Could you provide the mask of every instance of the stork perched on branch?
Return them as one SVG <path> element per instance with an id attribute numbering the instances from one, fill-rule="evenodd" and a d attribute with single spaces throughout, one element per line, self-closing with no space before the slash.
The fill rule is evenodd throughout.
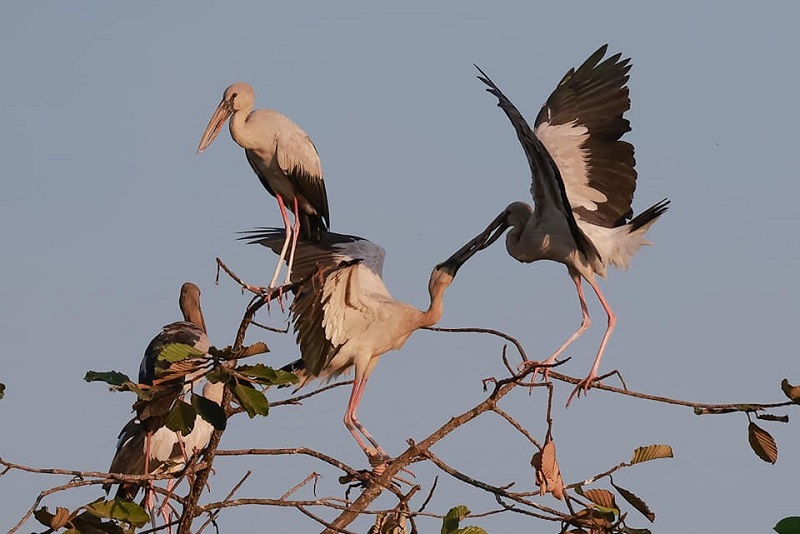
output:
<path id="1" fill-rule="evenodd" d="M 198 153 L 202 152 L 215 140 L 226 120 L 230 117 L 229 129 L 232 139 L 243 148 L 248 162 L 267 191 L 277 199 L 285 228 L 285 237 L 274 274 L 269 285 L 270 290 L 275 289 L 281 266 L 291 242 L 287 264 L 286 284 L 290 281 L 297 241 L 301 234 L 305 239 L 313 241 L 319 240 L 322 232 L 328 229 L 330 220 L 327 195 L 320 162 L 316 148 L 308 135 L 293 121 L 279 112 L 271 109 L 254 109 L 254 91 L 248 83 L 240 82 L 228 87 L 209 122 L 198 147 Z M 289 223 L 287 208 L 295 214 L 294 225 Z"/>
<path id="2" fill-rule="evenodd" d="M 292 281 L 300 284 L 291 307 L 295 331 L 301 352 L 301 359 L 285 367 L 301 377 L 300 387 L 314 379 L 330 380 L 353 368 L 355 372 L 354 382 L 344 418 L 344 424 L 370 459 L 385 460 L 388 456 L 357 418 L 357 410 L 370 375 L 382 355 L 392 350 L 399 350 L 416 330 L 436 324 L 443 314 L 443 296 L 461 265 L 485 245 L 489 234 L 481 234 L 446 260 L 433 268 L 428 285 L 431 304 L 425 311 L 392 298 L 381 277 L 385 252 L 382 247 L 361 237 L 325 232 L 317 242 L 302 240 L 298 242 Z M 266 228 L 246 233 L 249 242 L 263 245 L 278 253 L 284 236 L 283 230 Z"/>
<path id="3" fill-rule="evenodd" d="M 126 474 L 152 474 L 181 473 L 192 456 L 204 450 L 209 442 L 215 427 L 198 414 L 190 431 L 185 435 L 166 427 L 167 416 L 175 403 L 192 391 L 194 381 L 199 379 L 204 370 L 193 370 L 191 358 L 183 360 L 185 369 L 174 370 L 182 364 L 162 357 L 165 351 L 176 349 L 196 356 L 205 355 L 210 347 L 200 303 L 200 290 L 194 283 L 186 282 L 181 289 L 179 304 L 185 321 L 171 323 L 163 327 L 161 332 L 153 338 L 146 348 L 139 370 L 139 383 L 150 386 L 150 398 L 137 400 L 133 407 L 137 413 L 123 428 L 119 435 L 116 451 L 108 472 Z M 224 389 L 224 382 L 215 383 L 205 382 L 202 397 L 220 406 Z M 116 496 L 130 500 L 139 492 L 140 483 L 120 483 Z M 153 494 L 149 489 L 146 498 L 148 510 L 153 513 Z M 164 520 L 168 523 L 168 509 L 163 507 Z M 164 383 L 158 383 L 165 374 L 167 379 Z M 168 491 L 175 481 L 168 481 Z M 108 491 L 111 484 L 105 484 L 104 489 Z"/>
<path id="4" fill-rule="evenodd" d="M 588 391 L 596 377 L 603 353 L 617 319 L 597 284 L 596 276 L 605 277 L 608 264 L 627 269 L 634 254 L 644 245 L 649 245 L 644 235 L 652 225 L 668 208 L 669 200 L 664 199 L 634 217 L 631 207 L 637 178 L 633 145 L 620 139 L 630 128 L 629 121 L 622 116 L 631 107 L 627 85 L 630 62 L 619 54 L 603 59 L 607 48 L 604 44 L 579 67 L 568 71 L 539 112 L 533 130 L 517 109 L 482 69 L 478 78 L 489 87 L 487 91 L 498 98 L 498 105 L 511 121 L 528 160 L 531 172 L 531 191 L 535 208 L 524 202 L 515 202 L 507 206 L 484 232 L 493 232 L 494 239 L 507 228 L 506 246 L 509 254 L 519 261 L 528 263 L 540 260 L 553 260 L 565 265 L 576 287 L 582 312 L 582 325 L 543 363 L 552 363 L 579 336 L 590 326 L 590 319 L 581 283 L 583 278 L 592 287 L 608 317 L 607 327 L 588 377 L 582 380 L 570 397 Z"/>

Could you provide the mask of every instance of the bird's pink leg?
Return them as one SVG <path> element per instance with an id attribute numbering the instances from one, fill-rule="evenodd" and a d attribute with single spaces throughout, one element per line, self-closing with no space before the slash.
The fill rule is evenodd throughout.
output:
<path id="1" fill-rule="evenodd" d="M 300 225 L 300 221 L 298 215 L 298 201 L 296 195 L 293 203 L 295 218 L 295 222 L 292 231 L 292 243 L 290 251 L 289 260 L 287 266 L 287 272 L 284 284 L 287 285 L 291 283 L 291 276 L 297 243 L 299 237 Z"/>
<path id="2" fill-rule="evenodd" d="M 268 286 L 270 290 L 275 289 L 277 280 L 280 272 L 281 266 L 286 254 L 292 235 L 292 229 L 284 202 L 280 194 L 275 194 L 278 201 L 280 211 L 285 227 L 285 238 L 274 274 Z"/>
<path id="3" fill-rule="evenodd" d="M 151 523 L 155 526 L 155 516 L 154 512 L 155 504 L 155 496 L 152 487 L 154 483 L 152 480 L 148 480 L 145 489 L 145 507 L 149 514 L 151 519 Z M 145 435 L 144 460 L 144 474 L 150 474 L 149 465 L 150 454 L 151 432 L 147 432 Z"/>
<path id="4" fill-rule="evenodd" d="M 160 508 L 161 513 L 164 520 L 164 524 L 167 525 L 168 534 L 172 534 L 172 527 L 170 524 L 170 512 L 174 512 L 174 510 L 169 502 L 169 497 L 165 496 Z M 168 494 L 172 494 L 171 493 L 176 481 L 175 479 L 170 479 L 167 484 L 166 490 Z"/>
<path id="5" fill-rule="evenodd" d="M 581 381 L 570 396 L 567 403 L 567 407 L 576 394 L 579 396 L 581 392 L 587 393 L 592 383 L 597 376 L 597 373 L 602 356 L 609 338 L 616 324 L 616 316 L 594 280 L 586 279 L 594 290 L 606 313 L 608 318 L 607 328 L 603 337 L 592 367 L 588 376 Z"/>
<path id="6" fill-rule="evenodd" d="M 344 419 L 344 423 L 359 445 L 368 457 L 374 456 L 369 451 L 361 436 L 367 439 L 382 457 L 389 457 L 386 453 L 373 437 L 369 433 L 363 425 L 357 420 L 357 409 L 367 381 L 367 378 L 356 378 L 351 393 Z"/>
<path id="7" fill-rule="evenodd" d="M 570 270 L 570 275 L 576 287 L 582 312 L 582 320 L 578 329 L 546 360 L 542 364 L 551 364 L 583 333 L 589 328 L 591 321 L 582 287 L 581 276 L 578 272 Z M 541 363 L 534 361 L 524 362 L 519 367 L 524 368 L 530 365 L 539 365 Z M 542 371 L 544 377 L 547 378 L 549 369 L 546 366 Z"/>

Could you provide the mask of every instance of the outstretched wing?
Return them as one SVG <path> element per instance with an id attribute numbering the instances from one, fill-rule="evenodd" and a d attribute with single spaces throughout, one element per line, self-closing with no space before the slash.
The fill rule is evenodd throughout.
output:
<path id="1" fill-rule="evenodd" d="M 619 139 L 630 130 L 630 123 L 622 116 L 630 107 L 629 90 L 626 84 L 629 80 L 630 58 L 622 59 L 620 53 L 603 60 L 608 45 L 603 45 L 579 67 L 568 71 L 542 107 L 535 121 L 535 133 L 544 145 L 558 168 L 573 212 L 580 221 L 599 226 L 611 228 L 624 224 L 632 217 L 631 205 L 636 184 L 634 149 L 631 144 Z"/>
<path id="2" fill-rule="evenodd" d="M 561 217 L 566 221 L 578 249 L 587 257 L 598 255 L 595 248 L 579 228 L 575 219 L 565 185 L 558 166 L 549 153 L 546 147 L 530 127 L 522 115 L 485 72 L 475 65 L 480 73 L 479 79 L 488 86 L 487 91 L 498 98 L 498 105 L 505 113 L 513 125 L 528 160 L 531 171 L 531 191 L 537 211 L 545 218 Z"/>

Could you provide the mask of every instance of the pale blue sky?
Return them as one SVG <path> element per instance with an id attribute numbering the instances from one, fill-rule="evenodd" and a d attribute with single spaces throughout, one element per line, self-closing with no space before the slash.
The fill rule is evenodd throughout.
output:
<path id="1" fill-rule="evenodd" d="M 177 295 L 183 280 L 200 284 L 212 343 L 230 344 L 246 300 L 229 280 L 214 286 L 214 256 L 221 256 L 247 280 L 264 283 L 275 263 L 270 253 L 236 242 L 236 231 L 281 223 L 276 203 L 262 188 L 226 131 L 202 156 L 194 153 L 201 134 L 226 85 L 242 79 L 255 87 L 257 106 L 277 108 L 303 126 L 319 149 L 328 188 L 333 230 L 367 237 L 386 247 L 385 281 L 396 298 L 425 307 L 429 271 L 513 200 L 528 200 L 528 167 L 509 123 L 476 78 L 472 62 L 480 65 L 531 120 L 560 77 L 604 43 L 632 58 L 630 119 L 639 175 L 635 209 L 639 211 L 666 196 L 673 206 L 649 234 L 656 246 L 640 251 L 628 273 L 612 272 L 602 287 L 620 319 L 600 371 L 618 368 L 632 389 L 706 402 L 781 400 L 780 378 L 800 382 L 796 337 L 798 310 L 798 134 L 797 7 L 787 2 L 757 8 L 722 4 L 558 3 L 408 2 L 386 7 L 360 3 L 107 3 L 21 2 L 0 7 L 0 144 L 3 148 L 0 217 L 4 253 L 0 268 L 0 335 L 5 353 L 0 378 L 9 388 L 0 405 L 0 457 L 31 465 L 106 470 L 133 398 L 81 381 L 87 369 L 115 369 L 134 374 L 146 344 L 162 325 L 178 318 Z M 562 411 L 569 389 L 561 386 L 555 433 L 564 478 L 575 482 L 628 458 L 636 446 L 664 442 L 674 446 L 676 459 L 636 467 L 614 479 L 643 497 L 658 516 L 653 532 L 708 531 L 765 532 L 784 515 L 800 514 L 793 483 L 800 464 L 797 425 L 763 424 L 779 439 L 779 464 L 770 467 L 749 452 L 744 415 L 697 418 L 689 411 L 594 392 Z M 499 342 L 488 337 L 420 332 L 400 352 L 384 356 L 367 389 L 359 416 L 390 453 L 399 453 L 407 437 L 420 438 L 482 397 L 480 379 L 502 373 Z M 564 267 L 554 264 L 519 265 L 499 245 L 468 262 L 449 291 L 442 326 L 494 326 L 520 338 L 532 357 L 547 357 L 581 320 L 577 299 Z M 348 393 L 344 387 L 299 408 L 279 408 L 266 420 L 232 420 L 223 447 L 312 446 L 363 468 L 364 458 L 341 422 Z M 530 447 L 490 417 L 434 451 L 453 465 L 500 486 L 529 470 Z M 337 473 L 306 461 L 219 460 L 213 494 L 224 495 L 248 467 L 255 471 L 239 496 L 277 497 L 315 469 L 325 472 L 319 495 L 338 494 Z M 0 530 L 8 529 L 54 479 L 15 474 L 0 479 Z M 308 520 L 289 510 L 243 509 L 224 512 L 218 519 L 223 533 L 262 524 L 277 532 L 315 531 Z M 591 298 L 594 325 L 573 347 L 567 371 L 582 377 L 588 370 L 605 323 L 601 306 Z M 463 502 L 477 512 L 495 507 L 490 498 L 442 480 L 432 506 L 439 511 Z M 541 437 L 544 433 L 542 397 L 512 395 L 504 406 Z M 274 351 L 266 361 L 277 366 L 298 356 L 291 336 L 252 332 L 249 340 L 264 339 Z M 477 523 L 494 532 L 511 532 L 527 519 L 507 514 Z M 49 499 L 48 506 L 72 506 L 100 496 L 97 488 Z M 415 468 L 421 483 L 429 487 L 434 470 Z"/>

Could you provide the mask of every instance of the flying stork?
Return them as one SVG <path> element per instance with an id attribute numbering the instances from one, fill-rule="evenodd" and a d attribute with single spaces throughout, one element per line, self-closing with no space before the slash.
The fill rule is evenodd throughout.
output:
<path id="1" fill-rule="evenodd" d="M 327 195 L 320 162 L 316 148 L 308 135 L 293 121 L 279 112 L 271 109 L 254 109 L 254 91 L 248 83 L 240 82 L 228 87 L 208 124 L 198 147 L 198 153 L 202 152 L 215 140 L 226 120 L 230 117 L 229 128 L 232 139 L 243 148 L 248 162 L 267 191 L 277 199 L 286 232 L 278 263 L 269 285 L 269 291 L 275 289 L 281 266 L 281 261 L 285 259 L 290 240 L 292 244 L 287 265 L 286 284 L 290 280 L 296 246 L 300 233 L 306 239 L 314 241 L 320 239 L 321 232 L 328 229 L 330 220 Z M 287 208 L 295 214 L 294 224 L 290 225 Z"/>
<path id="2" fill-rule="evenodd" d="M 492 241 L 507 228 L 506 247 L 511 256 L 523 263 L 545 260 L 557 261 L 565 265 L 576 287 L 582 312 L 581 325 L 544 363 L 551 363 L 590 326 L 590 319 L 581 283 L 583 278 L 592 287 L 608 317 L 607 326 L 589 375 L 580 382 L 567 403 L 577 394 L 586 393 L 596 378 L 603 353 L 616 322 L 616 316 L 597 284 L 596 275 L 605 278 L 607 265 L 627 269 L 633 256 L 640 247 L 651 244 L 645 239 L 645 233 L 668 208 L 669 200 L 665 198 L 634 217 L 631 207 L 637 178 L 633 145 L 620 139 L 630 128 L 629 121 L 622 116 L 630 107 L 629 90 L 627 86 L 630 59 L 617 54 L 604 59 L 608 45 L 603 45 L 578 68 L 569 70 L 541 108 L 532 129 L 517 109 L 479 66 L 480 78 L 511 122 L 529 162 L 532 180 L 530 189 L 536 208 L 524 202 L 513 202 L 503 210 L 484 232 L 495 231 Z"/>
<path id="3" fill-rule="evenodd" d="M 357 410 L 369 377 L 382 355 L 392 350 L 399 350 L 415 330 L 436 324 L 443 314 L 443 294 L 453 280 L 460 266 L 485 245 L 489 233 L 479 235 L 446 260 L 434 267 L 428 284 L 430 303 L 425 311 L 392 298 L 381 277 L 385 253 L 383 248 L 361 237 L 325 232 L 317 242 L 301 239 L 298 243 L 292 282 L 300 283 L 290 309 L 302 358 L 284 367 L 301 377 L 300 387 L 315 379 L 330 380 L 354 368 L 354 381 L 344 418 L 344 424 L 370 460 L 384 460 L 389 457 L 358 419 Z M 284 236 L 283 229 L 264 228 L 245 233 L 249 242 L 263 245 L 278 253 Z M 362 438 L 375 448 L 371 450 Z"/>

